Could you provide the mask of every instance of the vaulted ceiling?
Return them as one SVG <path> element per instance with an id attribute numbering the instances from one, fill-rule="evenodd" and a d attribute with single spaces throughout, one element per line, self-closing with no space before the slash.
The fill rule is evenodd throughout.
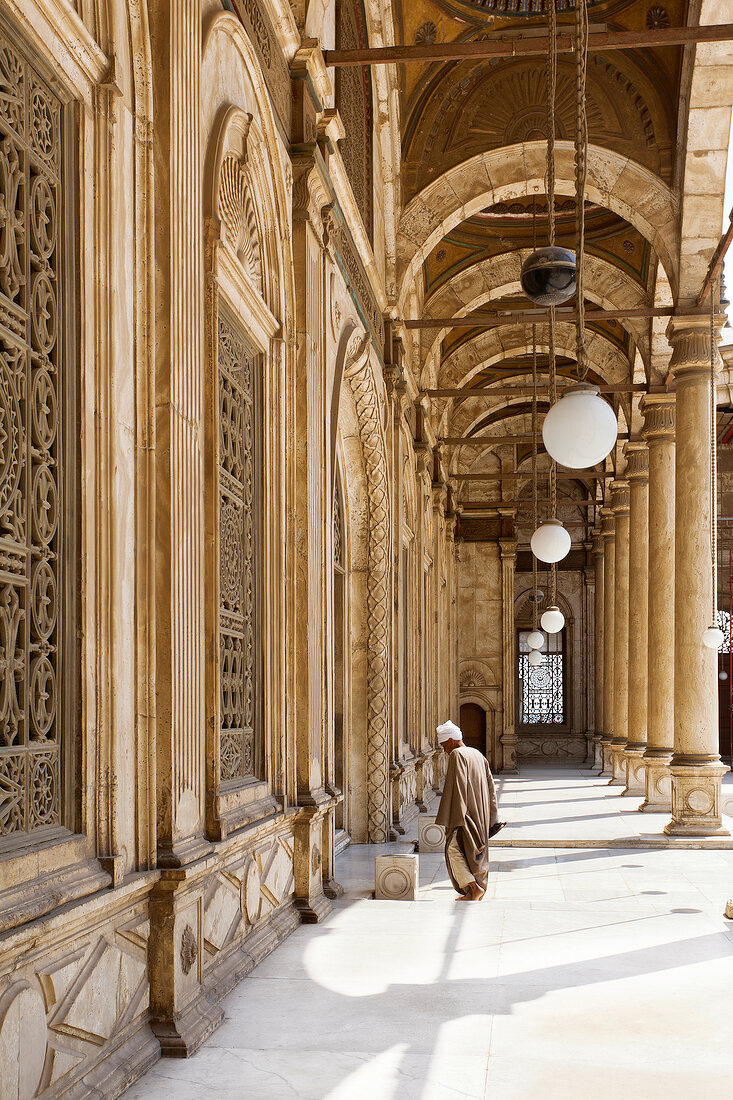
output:
<path id="1" fill-rule="evenodd" d="M 544 180 L 544 151 L 548 133 L 546 59 L 537 56 L 401 65 L 402 217 L 399 253 L 402 315 L 436 319 L 531 307 L 519 285 L 520 265 L 535 245 L 547 244 L 548 214 Z M 678 277 L 676 248 L 681 163 L 680 96 L 684 91 L 685 55 L 682 47 L 590 52 L 586 102 L 591 164 L 586 198 L 586 307 L 623 310 L 669 304 Z M 462 387 L 467 398 L 432 397 L 431 410 L 436 437 L 496 436 L 495 447 L 446 445 L 444 454 L 451 472 L 488 474 L 523 468 L 528 452 L 526 443 L 502 444 L 501 439 L 530 431 L 530 401 L 525 397 L 491 400 L 468 396 L 471 389 L 526 384 L 531 376 L 532 324 L 509 319 L 500 327 L 438 325 L 414 333 L 413 349 L 422 388 Z M 474 40 L 507 32 L 546 33 L 546 0 L 395 0 L 395 37 L 399 42 L 422 44 Z M 661 380 L 655 353 L 667 322 L 623 317 L 588 322 L 592 379 L 617 384 Z M 576 90 L 575 60 L 571 54 L 559 54 L 556 99 L 557 179 L 557 244 L 575 248 L 573 151 Z M 687 24 L 688 0 L 588 0 L 591 30 L 640 30 Z M 461 483 L 458 496 L 464 503 L 517 497 L 526 491 L 519 483 Z M 571 374 L 574 366 L 573 324 L 558 324 L 559 374 Z M 534 329 L 546 408 L 548 326 L 541 324 Z M 630 393 L 613 396 L 623 429 L 634 423 L 634 403 Z M 574 25 L 574 0 L 557 0 L 558 26 Z M 569 493 L 586 498 L 590 487 L 582 482 L 565 486 Z M 579 513 L 592 524 L 593 509 L 582 508 Z"/>

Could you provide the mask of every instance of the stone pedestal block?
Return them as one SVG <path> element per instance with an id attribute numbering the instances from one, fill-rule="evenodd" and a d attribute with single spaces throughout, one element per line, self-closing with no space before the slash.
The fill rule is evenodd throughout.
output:
<path id="1" fill-rule="evenodd" d="M 435 816 L 420 814 L 418 821 L 418 848 L 420 853 L 440 853 L 444 851 L 446 839 L 444 826 L 436 824 Z"/>
<path id="2" fill-rule="evenodd" d="M 645 755 L 644 759 L 645 769 L 645 800 L 638 809 L 643 812 L 671 812 L 671 778 L 669 765 L 672 753 L 651 756 Z"/>
<path id="3" fill-rule="evenodd" d="M 375 900 L 416 900 L 419 886 L 419 868 L 417 855 L 409 855 L 388 855 L 375 857 Z"/>
<path id="4" fill-rule="evenodd" d="M 724 914 L 725 917 L 733 920 L 733 899 L 729 899 L 726 904 Z"/>
<path id="5" fill-rule="evenodd" d="M 621 786 L 626 786 L 626 757 L 624 745 L 611 744 L 610 749 L 610 764 L 612 777 L 608 785 Z"/>
<path id="6" fill-rule="evenodd" d="M 728 835 L 728 830 L 723 826 L 721 806 L 721 778 L 729 769 L 725 765 L 713 763 L 691 764 L 677 764 L 673 762 L 670 768 L 672 780 L 672 820 L 664 827 L 667 835 L 690 836 Z"/>
<path id="7" fill-rule="evenodd" d="M 645 791 L 646 774 L 645 763 L 643 757 L 644 749 L 626 749 L 626 767 L 627 771 L 626 782 L 626 788 L 623 794 L 645 796 Z"/>

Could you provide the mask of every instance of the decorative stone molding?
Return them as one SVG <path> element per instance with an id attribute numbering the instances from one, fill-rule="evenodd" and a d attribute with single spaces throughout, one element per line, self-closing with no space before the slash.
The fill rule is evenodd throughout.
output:
<path id="1" fill-rule="evenodd" d="M 601 535 L 601 539 L 609 539 L 615 537 L 615 518 L 613 509 L 610 507 L 606 507 L 601 510 L 601 522 L 602 520 Z"/>
<path id="2" fill-rule="evenodd" d="M 667 395 L 645 395 L 640 402 L 640 408 L 644 417 L 643 437 L 649 444 L 659 439 L 674 439 L 676 428 L 676 403 L 674 394 Z"/>
<path id="3" fill-rule="evenodd" d="M 198 944 L 192 927 L 189 923 L 185 928 L 182 935 L 180 954 L 181 966 L 184 974 L 188 975 L 195 963 L 198 956 Z"/>
<path id="4" fill-rule="evenodd" d="M 669 367 L 675 378 L 685 374 L 710 370 L 711 349 L 710 342 L 710 318 L 702 315 L 692 318 L 679 317 L 671 320 L 666 333 L 668 339 L 672 347 L 672 354 Z M 725 318 L 725 314 L 718 314 L 715 319 L 715 334 L 716 344 L 714 352 L 714 372 L 721 370 L 722 364 L 717 345 Z"/>
<path id="5" fill-rule="evenodd" d="M 624 448 L 624 454 L 627 460 L 627 464 L 625 472 L 625 478 L 629 481 L 647 482 L 649 473 L 649 462 L 648 449 L 646 443 L 641 441 L 633 441 L 626 444 Z"/>
<path id="6" fill-rule="evenodd" d="M 376 843 L 387 841 L 389 828 L 388 783 L 388 716 L 389 712 L 388 659 L 390 529 L 386 445 L 382 429 L 378 396 L 370 359 L 370 338 L 366 333 L 356 331 L 347 348 L 344 373 L 352 388 L 365 464 L 369 519 L 367 581 L 367 809 L 369 842 Z"/>
<path id="7" fill-rule="evenodd" d="M 628 482 L 624 479 L 619 479 L 612 482 L 610 488 L 612 496 L 612 507 L 615 518 L 629 514 L 630 504 L 630 488 Z"/>

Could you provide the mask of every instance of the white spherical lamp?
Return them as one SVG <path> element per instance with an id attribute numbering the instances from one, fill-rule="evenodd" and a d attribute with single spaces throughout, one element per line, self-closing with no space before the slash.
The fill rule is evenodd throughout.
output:
<path id="1" fill-rule="evenodd" d="M 528 656 L 528 662 L 530 666 L 535 667 L 541 665 L 543 662 L 543 656 L 540 651 L 536 649 L 532 649 Z"/>
<path id="2" fill-rule="evenodd" d="M 528 635 L 526 640 L 528 647 L 532 650 L 540 650 L 544 644 L 545 640 L 543 634 L 538 630 L 533 630 Z"/>
<path id="3" fill-rule="evenodd" d="M 598 387 L 586 383 L 569 388 L 549 410 L 543 423 L 542 436 L 547 451 L 556 462 L 573 469 L 584 469 L 594 465 L 606 458 L 616 443 L 618 429 L 616 416 L 612 408 L 600 395 Z"/>
<path id="4" fill-rule="evenodd" d="M 558 633 L 564 627 L 565 623 L 564 615 L 557 606 L 551 606 L 543 614 L 541 618 L 541 624 L 544 630 L 550 634 Z"/>
<path id="5" fill-rule="evenodd" d="M 711 650 L 718 650 L 724 641 L 724 636 L 723 631 L 716 627 L 711 626 L 704 631 L 702 640 L 704 645 Z"/>
<path id="6" fill-rule="evenodd" d="M 547 520 L 536 529 L 531 538 L 530 544 L 533 553 L 540 560 L 546 563 L 554 563 L 559 561 L 567 555 L 571 547 L 571 537 L 558 519 L 553 518 Z"/>
<path id="7" fill-rule="evenodd" d="M 719 673 L 719 679 L 720 681 L 724 681 L 728 679 L 728 674 L 724 670 L 720 672 Z"/>

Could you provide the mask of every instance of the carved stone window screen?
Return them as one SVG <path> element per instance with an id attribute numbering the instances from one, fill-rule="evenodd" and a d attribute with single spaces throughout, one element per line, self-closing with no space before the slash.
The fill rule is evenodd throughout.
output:
<path id="1" fill-rule="evenodd" d="M 69 193 L 62 176 L 68 143 L 68 112 L 47 81 L 23 53 L 19 44 L 0 24 L 0 836 L 12 844 L 37 831 L 70 824 L 71 799 L 62 799 L 62 779 L 68 782 L 71 769 L 63 767 L 61 743 L 70 741 L 75 677 L 72 649 L 72 584 L 63 562 L 73 560 L 73 523 L 66 532 L 63 522 L 67 488 L 72 499 L 75 487 L 63 482 L 73 477 L 73 463 L 64 464 L 62 426 L 71 406 L 73 379 L 64 375 L 71 336 L 64 331 L 64 312 L 72 317 L 73 273 L 67 269 L 62 244 L 65 229 L 61 198 Z"/>
<path id="2" fill-rule="evenodd" d="M 260 594 L 260 532 L 261 528 L 260 443 L 260 389 L 261 359 L 236 317 L 219 297 L 217 314 L 218 408 L 219 431 L 218 458 L 219 510 L 219 618 L 220 684 L 219 779 L 224 789 L 263 777 L 261 692 L 262 676 Z"/>
<path id="3" fill-rule="evenodd" d="M 339 572 L 345 572 L 344 514 L 340 473 L 337 472 L 334 488 L 333 501 L 333 560 L 335 569 Z"/>

